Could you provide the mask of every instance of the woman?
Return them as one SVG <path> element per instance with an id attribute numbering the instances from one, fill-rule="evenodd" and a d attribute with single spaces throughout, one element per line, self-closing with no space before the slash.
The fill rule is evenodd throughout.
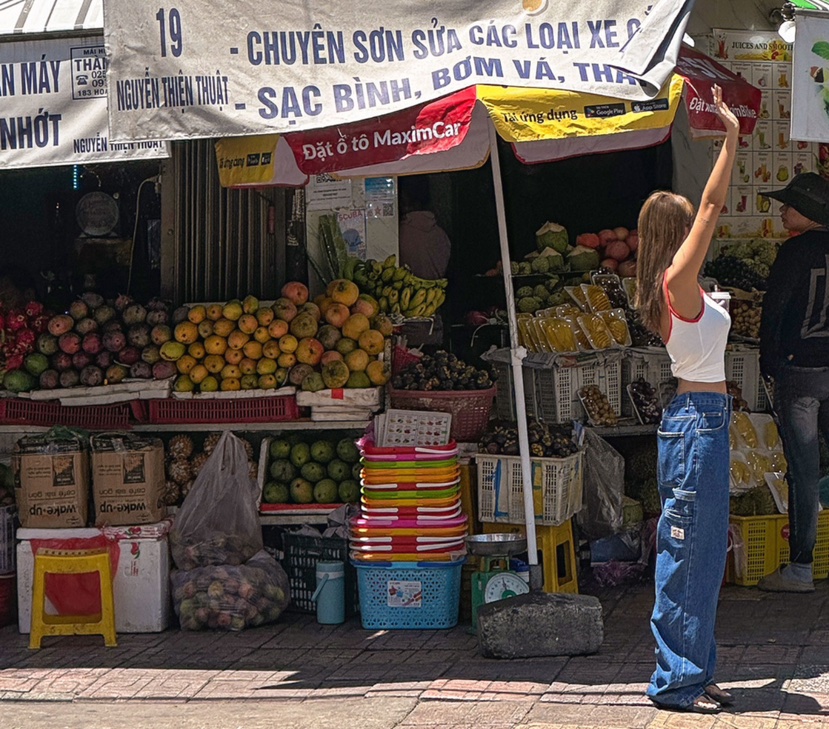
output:
<path id="1" fill-rule="evenodd" d="M 732 404 L 725 385 L 724 351 L 731 320 L 727 312 L 701 291 L 698 280 L 727 193 L 738 144 L 738 121 L 722 99 L 721 88 L 714 86 L 713 105 L 726 130 L 725 142 L 703 192 L 698 213 L 686 198 L 669 192 L 654 192 L 646 201 L 639 215 L 638 310 L 645 325 L 663 338 L 678 382 L 677 395 L 665 409 L 658 433 L 658 479 L 663 508 L 657 531 L 656 598 L 651 623 L 657 646 L 657 666 L 646 693 L 659 708 L 714 714 L 733 697 L 712 683 L 717 658 L 714 631 L 719 588 L 725 568 L 729 505 L 729 426 Z"/>

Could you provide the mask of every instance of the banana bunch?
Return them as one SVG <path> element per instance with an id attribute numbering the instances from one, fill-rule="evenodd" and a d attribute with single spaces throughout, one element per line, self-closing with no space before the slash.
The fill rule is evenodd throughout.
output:
<path id="1" fill-rule="evenodd" d="M 432 317 L 446 299 L 447 279 L 427 280 L 415 276 L 406 266 L 397 267 L 395 255 L 390 255 L 382 262 L 371 259 L 364 261 L 354 258 L 349 258 L 344 269 L 344 276 L 357 284 L 361 291 L 370 294 L 376 298 L 382 313 L 401 315 L 407 318 L 418 317 Z"/>

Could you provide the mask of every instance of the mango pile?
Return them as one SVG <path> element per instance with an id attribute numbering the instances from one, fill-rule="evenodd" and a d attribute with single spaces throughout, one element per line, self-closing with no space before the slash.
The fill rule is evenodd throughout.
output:
<path id="1" fill-rule="evenodd" d="M 407 318 L 432 317 L 444 302 L 446 297 L 447 279 L 427 280 L 415 276 L 406 266 L 397 267 L 395 255 L 390 255 L 382 262 L 371 259 L 364 261 L 354 258 L 348 258 L 344 271 L 345 278 L 354 281 L 362 291 L 368 291 L 377 299 L 380 312 L 403 316 Z"/>
<path id="2" fill-rule="evenodd" d="M 161 357 L 174 363 L 178 374 L 174 387 L 177 392 L 204 392 L 270 389 L 291 385 L 313 392 L 328 388 L 362 388 L 386 384 L 390 376 L 389 364 L 380 359 L 392 330 L 392 321 L 379 311 L 378 302 L 372 297 L 361 293 L 354 282 L 338 278 L 329 284 L 325 293 L 310 302 L 308 288 L 300 282 L 289 282 L 282 288 L 280 297 L 270 306 L 262 306 L 256 297 L 248 296 L 241 300 L 179 308 L 174 314 L 173 340 L 162 346 Z"/>

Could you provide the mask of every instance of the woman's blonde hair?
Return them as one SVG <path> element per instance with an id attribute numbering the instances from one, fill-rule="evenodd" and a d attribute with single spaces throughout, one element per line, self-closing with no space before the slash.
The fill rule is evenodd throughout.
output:
<path id="1" fill-rule="evenodd" d="M 671 264 L 674 256 L 687 235 L 695 213 L 693 204 L 683 196 L 665 191 L 659 191 L 651 194 L 642 207 L 638 220 L 639 247 L 637 254 L 637 287 L 636 304 L 642 323 L 652 332 L 660 334 L 660 329 L 663 301 L 662 284 L 665 271 Z"/>

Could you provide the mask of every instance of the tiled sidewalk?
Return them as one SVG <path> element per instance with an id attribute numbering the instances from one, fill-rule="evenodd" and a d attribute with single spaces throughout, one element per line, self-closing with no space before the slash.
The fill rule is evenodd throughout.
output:
<path id="1" fill-rule="evenodd" d="M 162 634 L 121 634 L 118 648 L 104 649 L 100 637 L 46 638 L 42 650 L 29 652 L 26 638 L 11 627 L 0 630 L 0 726 L 7 727 L 3 717 L 12 717 L 11 727 L 58 726 L 48 718 L 60 716 L 63 727 L 148 726 L 163 728 L 261 726 L 425 729 L 517 727 L 539 729 L 730 727 L 768 729 L 829 723 L 829 585 L 823 583 L 814 595 L 771 595 L 732 586 L 723 590 L 719 617 L 720 683 L 736 689 L 736 710 L 715 717 L 659 712 L 642 695 L 654 663 L 648 621 L 652 597 L 651 584 L 601 593 L 605 614 L 605 642 L 597 656 L 506 661 L 488 660 L 478 656 L 476 638 L 463 626 L 450 631 L 363 631 L 356 620 L 339 627 L 318 626 L 312 617 L 289 614 L 278 624 L 240 633 L 168 631 Z"/>

